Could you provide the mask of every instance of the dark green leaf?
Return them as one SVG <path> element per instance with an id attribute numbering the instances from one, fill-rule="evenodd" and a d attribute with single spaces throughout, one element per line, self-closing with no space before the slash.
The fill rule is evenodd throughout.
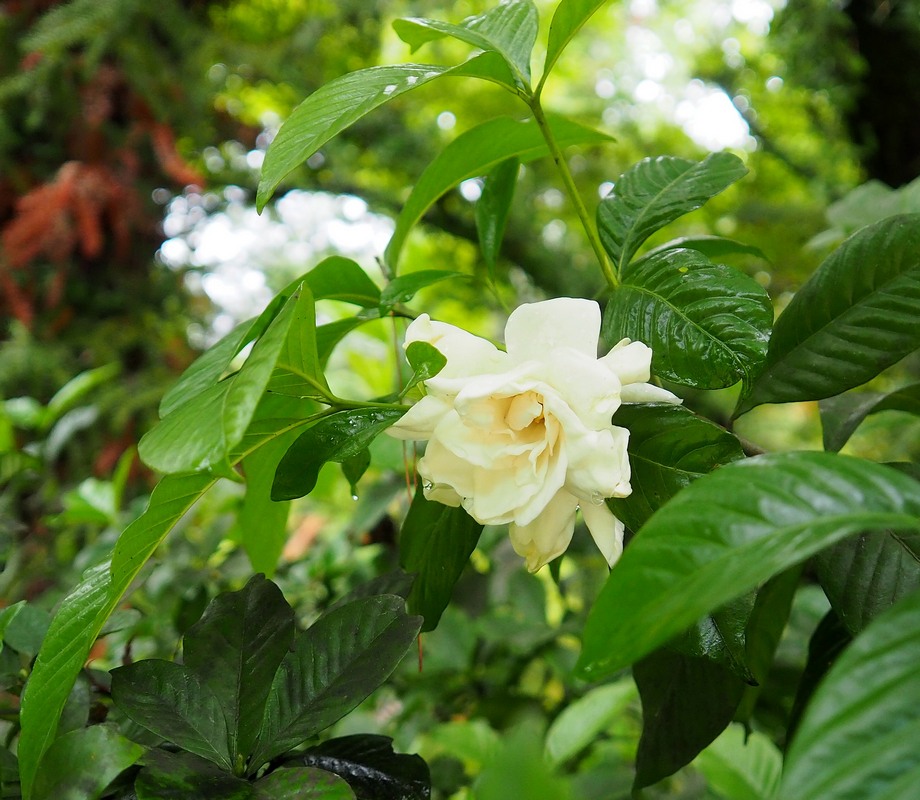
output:
<path id="1" fill-rule="evenodd" d="M 233 760 L 229 746 L 227 722 L 220 698 L 189 667 L 157 659 L 148 659 L 112 670 L 112 698 L 121 711 L 138 724 L 187 751 L 203 757 L 227 770 L 232 770 Z"/>
<path id="2" fill-rule="evenodd" d="M 765 364 L 753 385 L 739 400 L 736 416 L 760 404 L 824 399 L 861 385 L 920 346 L 920 213 L 890 218 L 860 230 L 829 256 L 796 294 L 775 323 Z"/>
<path id="3" fill-rule="evenodd" d="M 478 16 L 469 17 L 457 25 L 430 19 L 418 18 L 397 19 L 393 25 L 397 35 L 411 47 L 413 52 L 426 43 L 444 36 L 449 36 L 483 50 L 498 52 L 513 70 L 520 85 L 527 88 L 531 75 L 530 60 L 539 25 L 538 12 L 531 0 L 508 0 Z"/>
<path id="4" fill-rule="evenodd" d="M 718 260 L 725 256 L 736 255 L 750 255 L 766 261 L 766 256 L 758 247 L 720 236 L 704 235 L 691 237 L 682 237 L 668 242 L 647 252 L 646 255 L 680 248 L 695 250 L 701 253 L 711 260 Z"/>
<path id="5" fill-rule="evenodd" d="M 355 794 L 344 780 L 328 771 L 306 767 L 292 767 L 277 770 L 258 781 L 254 786 L 257 800 L 302 800 L 307 797 L 311 800 L 355 800 Z"/>
<path id="6" fill-rule="evenodd" d="M 714 264 L 697 251 L 676 249 L 661 252 L 631 263 L 623 271 L 621 285 L 612 292 L 604 312 L 603 339 L 611 347 L 623 338 L 642 341 L 653 349 L 652 369 L 657 375 L 687 386 L 710 389 L 728 387 L 741 380 L 751 381 L 765 356 L 773 314 L 772 305 L 764 289 L 748 276 L 727 266 Z"/>
<path id="7" fill-rule="evenodd" d="M 142 747 L 120 735 L 111 727 L 104 725 L 96 725 L 72 731 L 56 739 L 49 748 L 42 761 L 41 770 L 34 783 L 33 800 L 94 800 L 100 797 L 107 786 L 122 772 L 134 764 L 145 751 Z"/>
<path id="8" fill-rule="evenodd" d="M 729 464 L 695 481 L 655 514 L 637 534 L 613 570 L 587 620 L 579 668 L 582 675 L 593 680 L 619 670 L 665 643 L 700 617 L 849 534 L 886 527 L 908 531 L 920 531 L 920 484 L 892 469 L 865 461 L 824 453 L 787 453 L 751 458 Z"/>
<path id="9" fill-rule="evenodd" d="M 417 573 L 417 578 L 409 597 L 409 609 L 424 616 L 423 632 L 433 630 L 450 600 L 454 587 L 478 542 L 483 526 L 471 517 L 461 507 L 454 508 L 425 499 L 421 484 L 417 490 L 401 530 L 399 541 L 401 566 L 409 573 Z"/>
<path id="10" fill-rule="evenodd" d="M 392 408 L 361 408 L 339 412 L 323 418 L 306 430 L 291 446 L 281 460 L 275 475 L 271 493 L 272 500 L 288 500 L 304 496 L 314 489 L 321 466 L 329 461 L 342 462 L 356 455 L 366 448 L 379 434 L 402 416 L 404 409 Z"/>
<path id="11" fill-rule="evenodd" d="M 147 766 L 141 772 L 135 782 L 137 800 L 211 800 L 257 800 L 254 790 L 248 782 L 221 770 L 212 764 L 188 753 L 171 753 L 161 750 L 150 750 L 142 759 Z"/>
<path id="12" fill-rule="evenodd" d="M 822 400 L 819 404 L 823 433 L 824 450 L 839 451 L 862 422 L 867 416 L 887 410 L 905 411 L 920 416 L 920 383 L 915 383 L 890 392 L 863 392 L 840 395 Z"/>
<path id="13" fill-rule="evenodd" d="M 365 474 L 371 463 L 371 457 L 370 450 L 366 448 L 353 455 L 341 461 L 343 475 L 349 483 L 353 499 L 357 499 L 358 495 L 357 485 L 361 478 Z"/>
<path id="14" fill-rule="evenodd" d="M 408 64 L 372 67 L 347 74 L 326 83 L 297 106 L 283 125 L 267 150 L 257 194 L 256 208 L 261 211 L 282 180 L 328 141 L 379 106 L 402 94 L 443 76 L 477 77 L 506 84 L 511 76 L 501 57 L 494 53 L 483 53 L 454 68 L 423 64 Z"/>
<path id="15" fill-rule="evenodd" d="M 694 623 L 689 629 L 671 641 L 668 645 L 672 650 L 692 658 L 704 658 L 719 664 L 733 673 L 737 678 L 750 685 L 756 682 L 747 664 L 746 647 L 746 630 L 755 602 L 755 593 L 749 593 L 733 600 Z"/>
<path id="16" fill-rule="evenodd" d="M 298 638 L 293 649 L 284 660 L 271 687 L 256 751 L 250 763 L 254 768 L 302 743 L 339 719 L 360 703 L 387 679 L 412 644 L 420 628 L 422 618 L 407 616 L 403 598 L 385 595 L 357 600 L 326 614 Z"/>
<path id="17" fill-rule="evenodd" d="M 416 183 L 397 220 L 395 231 L 385 253 L 386 263 L 395 270 L 408 233 L 432 204 L 449 189 L 466 179 L 487 174 L 496 166 L 510 158 L 516 158 L 525 163 L 547 156 L 549 152 L 541 131 L 533 119 L 520 121 L 507 117 L 498 117 L 467 130 L 455 139 L 429 164 Z M 548 123 L 560 147 L 578 144 L 597 144 L 612 141 L 610 136 L 581 125 L 561 116 L 547 115 Z"/>
<path id="18" fill-rule="evenodd" d="M 406 350 L 407 360 L 414 371 L 406 386 L 407 390 L 436 375 L 443 369 L 447 362 L 445 356 L 436 348 L 427 342 L 416 341 L 409 344 Z"/>
<path id="19" fill-rule="evenodd" d="M 396 277 L 385 286 L 381 294 L 381 310 L 384 314 L 395 305 L 411 300 L 419 290 L 426 287 L 447 279 L 469 277 L 456 271 L 432 270 L 421 270 L 405 275 Z"/>
<path id="20" fill-rule="evenodd" d="M 696 209 L 745 175 L 748 171 L 737 156 L 724 152 L 710 154 L 701 163 L 668 156 L 643 159 L 618 178 L 612 190 L 598 205 L 597 220 L 601 240 L 618 271 L 622 272 L 646 239 L 669 223 Z"/>
<path id="21" fill-rule="evenodd" d="M 684 407 L 668 404 L 622 405 L 614 416 L 614 424 L 627 428 L 630 432 L 628 451 L 632 474 L 631 479 L 632 492 L 628 498 L 608 500 L 608 504 L 615 515 L 636 532 L 651 515 L 669 499 L 697 478 L 719 466 L 744 457 L 740 442 L 726 430 L 694 414 Z"/>
<path id="22" fill-rule="evenodd" d="M 294 613 L 275 584 L 256 574 L 241 591 L 221 594 L 211 602 L 201 619 L 187 633 L 184 642 L 184 663 L 217 698 L 226 718 L 229 734 L 231 762 L 235 762 L 237 755 L 249 756 L 258 733 L 271 683 L 294 638 Z"/>
<path id="23" fill-rule="evenodd" d="M 914 593 L 880 616 L 843 652 L 815 693 L 788 750 L 779 797 L 793 800 L 841 800 L 845 798 L 907 798 L 913 795 L 920 779 L 920 753 L 916 746 L 916 734 L 920 726 L 920 610 L 920 593 Z"/>
<path id="24" fill-rule="evenodd" d="M 305 275 L 304 279 L 316 300 L 327 299 L 342 301 L 366 308 L 375 308 L 379 302 L 380 290 L 363 269 L 354 260 L 340 256 L 332 256 L 323 260 Z"/>
<path id="25" fill-rule="evenodd" d="M 326 614 L 355 600 L 382 595 L 395 595 L 407 599 L 416 578 L 398 569 L 377 577 L 360 585 L 335 602 L 327 609 Z"/>
<path id="26" fill-rule="evenodd" d="M 851 634 L 856 635 L 876 616 L 903 597 L 920 588 L 920 534 L 908 532 L 899 533 L 889 530 L 868 532 L 846 539 L 819 553 L 815 560 L 820 582 L 832 606 Z"/>
<path id="27" fill-rule="evenodd" d="M 299 758 L 305 764 L 335 773 L 349 783 L 358 800 L 427 800 L 430 796 L 430 777 L 428 767 L 418 755 L 397 754 L 393 751 L 391 738 L 378 735 L 362 734 L 332 739 L 309 749 Z"/>
<path id="28" fill-rule="evenodd" d="M 687 764 L 722 732 L 730 722 L 743 693 L 744 682 L 722 666 L 706 658 L 694 658 L 664 648 L 650 655 L 634 664 L 633 673 L 642 702 L 643 714 L 643 727 L 636 758 L 635 790 L 650 785 L 672 774 Z"/>
<path id="29" fill-rule="evenodd" d="M 511 158 L 496 165 L 485 178 L 481 194 L 475 205 L 475 217 L 478 237 L 482 254 L 486 263 L 493 272 L 498 258 L 518 177 L 520 162 L 518 158 Z"/>

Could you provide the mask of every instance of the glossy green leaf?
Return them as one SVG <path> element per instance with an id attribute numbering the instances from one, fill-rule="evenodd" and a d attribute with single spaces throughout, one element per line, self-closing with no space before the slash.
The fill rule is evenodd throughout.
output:
<path id="1" fill-rule="evenodd" d="M 166 476 L 155 488 L 145 512 L 124 531 L 117 544 L 110 577 L 108 562 L 89 570 L 80 584 L 63 600 L 53 618 L 22 696 L 20 718 L 22 728 L 18 748 L 24 799 L 29 800 L 32 786 L 42 756 L 54 737 L 60 715 L 76 677 L 88 657 L 91 646 L 128 587 L 157 545 L 178 520 L 213 483 L 214 479 L 204 474 Z"/>
<path id="2" fill-rule="evenodd" d="M 553 766 L 560 766 L 589 746 L 621 716 L 637 695 L 635 683 L 628 677 L 613 683 L 591 689 L 582 697 L 566 706 L 548 728 L 545 743 L 546 757 Z"/>
<path id="3" fill-rule="evenodd" d="M 513 70 L 517 83 L 524 87 L 529 85 L 531 73 L 530 61 L 539 26 L 538 11 L 531 0 L 507 0 L 480 15 L 467 18 L 459 24 L 452 24 L 430 19 L 418 18 L 397 19 L 392 25 L 398 36 L 411 47 L 413 52 L 426 43 L 445 36 L 451 37 L 480 49 L 499 53 Z"/>
<path id="4" fill-rule="evenodd" d="M 112 727 L 105 725 L 95 725 L 75 730 L 63 735 L 53 742 L 44 757 L 41 771 L 36 777 L 33 793 L 34 800 L 95 800 L 119 774 L 133 765 L 143 754 L 144 748 L 121 735 Z"/>
<path id="5" fill-rule="evenodd" d="M 637 534 L 613 570 L 588 617 L 578 671 L 593 680 L 623 668 L 668 641 L 705 614 L 761 584 L 771 576 L 851 534 L 886 527 L 908 531 L 920 531 L 920 484 L 896 471 L 867 461 L 824 453 L 787 453 L 751 458 L 729 464 L 695 481 L 655 514 Z"/>
<path id="6" fill-rule="evenodd" d="M 183 645 L 184 663 L 218 700 L 227 721 L 231 761 L 235 762 L 238 755 L 247 756 L 251 751 L 258 733 L 271 683 L 294 638 L 294 615 L 277 586 L 260 575 L 255 575 L 241 591 L 221 594 L 210 603 L 202 617 L 186 634 Z"/>
<path id="7" fill-rule="evenodd" d="M 760 248 L 725 237 L 710 235 L 702 235 L 700 236 L 680 237 L 648 251 L 646 255 L 680 248 L 698 251 L 711 260 L 717 260 L 726 256 L 737 255 L 750 255 L 762 260 L 768 260 Z"/>
<path id="8" fill-rule="evenodd" d="M 769 737 L 757 731 L 746 732 L 742 725 L 734 724 L 727 729 L 692 762 L 706 779 L 707 784 L 722 800 L 773 800 L 778 787 L 782 770 L 782 754 Z"/>
<path id="9" fill-rule="evenodd" d="M 112 670 L 112 698 L 119 709 L 133 721 L 182 749 L 207 759 L 229 771 L 233 768 L 234 759 L 229 746 L 229 731 L 221 700 L 190 667 L 158 659 L 146 659 Z"/>
<path id="10" fill-rule="evenodd" d="M 198 471 L 226 463 L 230 453 L 243 436 L 267 387 L 280 355 L 285 347 L 292 325 L 301 323 L 312 306 L 313 300 L 309 292 L 305 291 L 297 298 L 291 298 L 258 341 L 244 364 L 234 376 L 210 387 L 169 414 L 140 440 L 138 452 L 147 465 L 164 473 Z"/>
<path id="11" fill-rule="evenodd" d="M 346 781 L 360 799 L 372 797 L 376 800 L 429 800 L 431 793 L 431 781 L 428 767 L 423 759 L 416 755 L 398 754 L 393 751 L 392 740 L 385 736 L 365 734 L 359 734 L 332 739 L 306 750 L 298 759 L 302 763 L 334 773 Z"/>
<path id="12" fill-rule="evenodd" d="M 311 800 L 355 800 L 355 794 L 344 780 L 328 771 L 306 767 L 288 767 L 276 770 L 255 783 L 254 787 L 256 800 L 302 800 L 307 797 Z"/>
<path id="13" fill-rule="evenodd" d="M 653 349 L 652 369 L 655 374 L 683 385 L 709 389 L 724 388 L 742 380 L 746 382 L 752 380 L 765 356 L 773 314 L 772 305 L 766 291 L 750 277 L 730 267 L 714 264 L 697 251 L 677 249 L 658 253 L 631 263 L 622 271 L 622 284 L 611 293 L 603 318 L 603 339 L 611 347 L 624 337 L 644 342 Z"/>
<path id="14" fill-rule="evenodd" d="M 138 800 L 235 800 L 258 800 L 250 783 L 222 770 L 211 763 L 188 753 L 172 753 L 154 748 L 142 758 L 146 766 L 136 779 L 134 787 Z"/>
<path id="15" fill-rule="evenodd" d="M 839 800 L 846 798 L 866 798 L 890 800 L 912 796 L 920 779 L 920 752 L 915 745 L 920 728 L 920 624 L 920 593 L 913 593 L 874 621 L 840 656 L 812 698 L 788 750 L 779 797 L 790 800 Z"/>
<path id="16" fill-rule="evenodd" d="M 747 170 L 738 157 L 726 152 L 709 154 L 701 163 L 668 156 L 643 159 L 618 178 L 612 190 L 599 204 L 597 214 L 598 228 L 603 245 L 617 269 L 621 273 L 646 239 L 669 223 L 696 209 L 745 175 Z"/>
<path id="17" fill-rule="evenodd" d="M 421 618 L 407 616 L 403 598 L 385 595 L 356 600 L 325 615 L 297 638 L 293 649 L 284 660 L 272 683 L 256 750 L 250 763 L 254 768 L 302 743 L 349 712 L 386 680 L 412 645 L 421 625 Z"/>
<path id="18" fill-rule="evenodd" d="M 776 321 L 764 367 L 749 390 L 740 399 L 735 416 L 763 403 L 772 403 L 817 400 L 836 395 L 866 382 L 920 346 L 920 213 L 889 218 L 858 231 L 825 260 L 800 289 Z"/>
<path id="19" fill-rule="evenodd" d="M 503 77 L 510 76 L 503 60 L 496 53 L 483 53 L 453 68 L 424 64 L 407 64 L 371 67 L 347 74 L 326 83 L 297 106 L 282 126 L 266 152 L 256 199 L 257 210 L 261 211 L 282 180 L 328 141 L 376 108 L 408 91 L 444 76 L 476 77 L 504 84 Z"/>
<path id="20" fill-rule="evenodd" d="M 466 179 L 487 174 L 496 166 L 510 158 L 516 158 L 525 163 L 547 156 L 549 152 L 539 128 L 533 119 L 519 121 L 506 116 L 491 119 L 460 134 L 430 163 L 419 178 L 397 219 L 396 228 L 385 252 L 386 263 L 392 268 L 397 267 L 404 243 L 410 230 L 437 199 L 451 188 Z M 560 116 L 547 115 L 548 122 L 559 146 L 598 144 L 611 141 L 611 137 Z"/>
<path id="21" fill-rule="evenodd" d="M 419 290 L 444 280 L 469 277 L 463 273 L 443 270 L 420 270 L 393 279 L 384 288 L 381 294 L 381 311 L 386 312 L 396 304 L 407 302 L 412 299 Z"/>
<path id="22" fill-rule="evenodd" d="M 571 40 L 588 20 L 607 0 L 560 0 L 554 12 L 549 31 L 547 49 L 544 65 L 544 72 L 541 83 L 545 80 L 562 52 Z"/>
<path id="23" fill-rule="evenodd" d="M 423 486 L 419 485 L 401 530 L 399 540 L 400 564 L 407 572 L 418 574 L 409 599 L 409 609 L 424 616 L 423 632 L 435 629 L 441 616 L 448 604 L 454 587 L 478 542 L 483 526 L 471 517 L 461 507 L 453 508 L 424 498 Z"/>
<path id="24" fill-rule="evenodd" d="M 825 450 L 838 451 L 843 447 L 864 419 L 870 415 L 887 410 L 895 410 L 920 415 L 920 383 L 914 383 L 889 392 L 862 392 L 843 394 L 822 400 L 819 404 Z"/>
<path id="25" fill-rule="evenodd" d="M 697 478 L 719 466 L 744 457 L 740 442 L 726 430 L 694 414 L 684 407 L 668 404 L 622 405 L 614 415 L 614 424 L 630 430 L 628 450 L 632 475 L 631 480 L 632 492 L 627 498 L 607 500 L 615 515 L 633 531 L 637 531 L 651 515 L 669 499 Z"/>
<path id="26" fill-rule="evenodd" d="M 413 369 L 413 373 L 406 386 L 410 388 L 436 375 L 443 369 L 447 362 L 445 356 L 436 348 L 427 342 L 414 341 L 406 349 L 406 358 Z"/>
<path id="27" fill-rule="evenodd" d="M 511 158 L 496 165 L 485 178 L 481 194 L 475 205 L 475 219 L 480 248 L 485 262 L 493 272 L 497 262 L 508 219 L 510 209 L 516 186 L 521 161 L 516 158 Z"/>
<path id="28" fill-rule="evenodd" d="M 280 461 L 272 484 L 271 496 L 273 500 L 288 500 L 304 496 L 312 491 L 316 484 L 320 468 L 329 461 L 342 462 L 360 453 L 381 433 L 401 417 L 406 410 L 399 408 L 360 408 L 338 412 L 322 418 L 297 438 Z"/>
<path id="29" fill-rule="evenodd" d="M 394 595 L 407 599 L 414 582 L 414 577 L 398 569 L 363 583 L 327 607 L 326 614 L 342 606 L 360 599 L 382 595 Z"/>
<path id="30" fill-rule="evenodd" d="M 876 616 L 905 596 L 920 588 L 920 534 L 887 530 L 862 533 L 844 540 L 819 553 L 815 559 L 819 580 L 832 606 L 851 634 L 856 635 Z"/>
<path id="31" fill-rule="evenodd" d="M 724 667 L 707 658 L 695 658 L 665 648 L 652 653 L 633 665 L 633 674 L 642 701 L 643 728 L 637 751 L 634 790 L 656 783 L 689 763 L 724 730 L 730 722 L 743 694 L 744 682 Z"/>

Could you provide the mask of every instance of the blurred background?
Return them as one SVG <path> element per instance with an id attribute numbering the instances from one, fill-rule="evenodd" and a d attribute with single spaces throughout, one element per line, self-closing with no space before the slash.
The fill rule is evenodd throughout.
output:
<path id="1" fill-rule="evenodd" d="M 349 255 L 382 282 L 379 263 L 397 212 L 424 166 L 456 135 L 494 115 L 525 115 L 510 95 L 483 83 L 453 80 L 397 98 L 336 138 L 287 179 L 260 216 L 253 201 L 264 152 L 283 120 L 308 93 L 340 74 L 385 62 L 458 63 L 469 48 L 443 39 L 412 55 L 390 28 L 397 16 L 423 16 L 455 21 L 487 9 L 486 2 L 422 0 L 6 0 L 0 7 L 0 587 L 3 602 L 34 601 L 0 660 L 13 718 L 24 665 L 37 648 L 54 604 L 141 510 L 156 478 L 136 460 L 136 441 L 153 424 L 160 396 L 203 349 L 264 307 L 274 292 L 330 254 Z M 560 61 L 544 92 L 544 105 L 615 136 L 614 144 L 571 152 L 570 167 L 589 206 L 637 159 L 664 154 L 696 159 L 725 148 L 740 154 L 751 172 L 745 180 L 667 230 L 667 237 L 713 232 L 752 244 L 767 257 L 733 256 L 732 263 L 766 286 L 779 309 L 836 244 L 858 227 L 898 211 L 920 211 L 920 0 L 630 0 L 601 7 Z M 607 570 L 582 536 L 557 577 L 525 575 L 500 530 L 487 532 L 440 628 L 424 639 L 424 670 L 408 664 L 389 688 L 337 726 L 336 733 L 379 730 L 432 761 L 437 797 L 466 797 L 475 778 L 479 798 L 502 798 L 506 782 L 537 779 L 544 797 L 626 797 L 640 724 L 632 680 L 599 688 L 571 685 L 577 630 Z M 469 179 L 441 199 L 409 238 L 402 269 L 454 269 L 471 277 L 421 294 L 416 307 L 487 336 L 501 331 L 504 306 L 553 295 L 600 296 L 603 279 L 550 163 L 522 167 L 493 291 L 478 249 L 473 213 L 482 182 Z M 405 497 L 402 446 L 381 440 L 358 500 L 329 465 L 315 493 L 292 508 L 275 578 L 306 621 L 355 584 L 395 564 L 393 519 Z M 216 592 L 238 586 L 253 570 L 239 543 L 240 487 L 229 485 L 212 492 L 169 539 L 146 576 L 120 634 L 102 640 L 94 656 L 111 667 L 125 656 L 168 655 Z M 362 397 L 389 392 L 395 371 L 393 326 L 381 322 L 349 337 L 335 352 L 328 376 L 340 395 Z M 761 728 L 789 713 L 798 675 L 810 632 L 827 607 L 819 591 L 801 593 L 778 663 L 776 685 L 763 690 Z M 815 404 L 759 408 L 738 422 L 739 433 L 766 449 L 821 448 Z M 920 447 L 917 419 L 891 411 L 868 420 L 847 449 L 882 461 L 917 457 Z M 711 757 L 646 794 L 650 797 L 729 797 Z M 726 424 L 735 390 L 697 396 L 677 388 L 691 407 Z M 878 380 L 885 389 L 920 371 L 914 358 Z M 544 36 L 555 2 L 538 1 Z M 344 313 L 331 302 L 318 309 L 324 322 Z"/>

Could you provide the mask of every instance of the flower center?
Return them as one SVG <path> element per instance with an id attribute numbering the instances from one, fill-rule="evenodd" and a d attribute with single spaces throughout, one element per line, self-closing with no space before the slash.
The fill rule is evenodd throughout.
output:
<path id="1" fill-rule="evenodd" d="M 542 398 L 535 391 L 527 391 L 514 397 L 511 401 L 505 416 L 505 421 L 509 428 L 516 431 L 521 431 L 535 424 L 540 424 L 544 423 Z"/>

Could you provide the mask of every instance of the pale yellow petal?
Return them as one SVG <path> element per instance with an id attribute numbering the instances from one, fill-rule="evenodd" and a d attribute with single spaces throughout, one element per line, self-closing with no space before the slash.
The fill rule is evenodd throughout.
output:
<path id="1" fill-rule="evenodd" d="M 590 503 L 581 505 L 582 516 L 595 542 L 608 564 L 611 568 L 619 558 L 623 550 L 624 525 L 610 510 L 605 503 L 595 504 Z"/>
<path id="2" fill-rule="evenodd" d="M 574 529 L 577 504 L 576 499 L 566 491 L 560 490 L 537 518 L 527 525 L 510 524 L 509 533 L 514 550 L 525 559 L 527 569 L 534 573 L 547 563 L 562 554 L 570 543 Z"/>
<path id="3" fill-rule="evenodd" d="M 508 354 L 515 364 L 530 360 L 540 361 L 545 359 L 547 352 L 556 348 L 567 347 L 596 359 L 601 320 L 600 309 L 596 302 L 584 299 L 563 297 L 519 306 L 510 315 L 505 328 L 505 342 Z"/>

